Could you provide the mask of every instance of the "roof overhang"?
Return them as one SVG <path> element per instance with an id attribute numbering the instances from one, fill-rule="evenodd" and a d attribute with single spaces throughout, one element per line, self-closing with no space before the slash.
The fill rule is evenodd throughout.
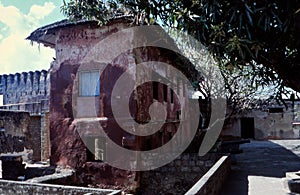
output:
<path id="1" fill-rule="evenodd" d="M 86 20 L 72 21 L 65 19 L 60 21 L 59 21 L 39 28 L 32 32 L 25 40 L 29 40 L 33 42 L 41 43 L 52 48 L 56 47 L 55 46 L 55 42 L 57 33 L 59 29 L 65 28 L 77 25 L 91 25 L 99 27 L 99 23 L 97 21 L 93 20 Z M 134 17 L 132 16 L 134 15 L 121 15 L 123 16 L 118 16 L 110 18 L 107 23 L 124 22 L 132 22 Z"/>

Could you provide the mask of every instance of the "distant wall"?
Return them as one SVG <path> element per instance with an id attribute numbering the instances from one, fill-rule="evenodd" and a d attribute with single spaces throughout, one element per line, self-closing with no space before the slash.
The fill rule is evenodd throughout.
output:
<path id="1" fill-rule="evenodd" d="M 44 70 L 41 71 L 27 72 L 5 75 L 0 75 L 0 92 L 3 96 L 3 105 L 7 105 L 0 108 L 2 109 L 17 110 L 28 111 L 32 112 L 37 113 L 41 112 L 41 110 L 48 110 L 48 104 L 47 100 L 49 99 L 49 90 L 50 80 L 48 72 Z"/>
<path id="2" fill-rule="evenodd" d="M 300 136 L 300 104 L 299 100 L 294 103 L 294 107 L 292 107 L 292 102 L 287 101 L 288 108 L 283 107 L 283 112 L 279 112 L 275 113 L 270 112 L 268 108 L 265 108 L 265 110 L 253 110 L 235 117 L 231 118 L 228 122 L 224 127 L 222 131 L 222 135 L 227 135 L 241 137 L 241 118 L 254 118 L 254 133 L 255 139 L 298 139 Z M 276 105 L 272 105 L 268 107 L 271 108 Z"/>
<path id="3" fill-rule="evenodd" d="M 0 112 L 0 153 L 7 153 L 20 152 L 24 150 L 24 147 L 28 149 L 33 149 L 33 160 L 37 161 L 41 160 L 41 138 L 40 134 L 41 130 L 41 116 L 30 116 L 29 113 L 25 112 L 1 111 Z"/>

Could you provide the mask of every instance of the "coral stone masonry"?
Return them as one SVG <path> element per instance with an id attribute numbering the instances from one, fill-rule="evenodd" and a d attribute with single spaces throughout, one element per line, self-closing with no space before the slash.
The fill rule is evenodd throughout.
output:
<path id="1" fill-rule="evenodd" d="M 129 106 L 132 118 L 139 123 L 144 123 L 150 120 L 149 114 L 149 107 L 155 101 L 167 106 L 167 122 L 160 130 L 150 136 L 135 136 L 123 130 L 114 117 L 111 100 L 114 86 L 121 75 L 125 74 L 130 83 L 137 77 L 152 79 L 150 78 L 156 75 L 136 73 L 129 70 L 139 63 L 157 61 L 168 64 L 179 70 L 191 80 L 197 80 L 198 72 L 191 63 L 175 52 L 166 49 L 155 47 L 144 47 L 134 48 L 134 42 L 137 36 L 136 32 L 131 30 L 133 18 L 124 16 L 110 20 L 106 25 L 100 26 L 94 21 L 80 21 L 75 23 L 66 21 L 62 21 L 39 28 L 30 35 L 28 39 L 45 45 L 54 48 L 56 52 L 56 59 L 52 62 L 50 72 L 50 96 L 49 100 L 50 128 L 50 140 L 51 146 L 50 163 L 57 166 L 73 168 L 76 172 L 78 184 L 92 184 L 106 187 L 117 186 L 122 188 L 133 189 L 139 187 L 142 178 L 140 172 L 122 170 L 108 165 L 104 160 L 115 154 L 109 153 L 111 146 L 107 144 L 107 139 L 111 139 L 117 144 L 122 147 L 134 150 L 148 150 L 157 148 L 168 142 L 176 132 L 180 121 L 192 117 L 180 114 L 181 104 L 188 104 L 188 85 L 178 78 L 172 78 L 169 68 L 159 69 L 155 64 L 151 65 L 159 72 L 161 78 L 168 77 L 174 80 L 176 86 L 169 86 L 158 83 L 146 82 L 138 87 L 129 98 Z M 122 43 L 132 45 L 132 47 L 119 54 L 109 62 L 98 62 L 91 57 L 97 57 L 98 53 L 92 56 L 90 54 L 98 43 L 102 44 L 103 52 L 99 58 L 109 56 L 115 46 L 123 47 Z M 190 127 L 188 123 L 181 124 L 185 130 L 180 137 L 183 141 L 188 134 Z M 170 38 L 160 40 L 160 34 L 153 32 L 152 39 L 173 43 Z M 126 28 L 126 33 L 120 33 L 118 39 L 109 39 L 110 37 Z M 179 100 L 173 93 L 177 92 L 186 98 Z M 130 164 L 129 159 L 117 159 L 124 164 Z M 104 70 L 100 76 L 99 69 L 105 66 Z M 104 130 L 105 135 L 99 133 L 100 128 Z M 154 41 L 145 39 L 144 45 L 149 41 Z M 125 125 L 127 119 L 122 117 Z M 87 140 L 88 146 L 83 142 Z M 102 40 L 110 40 L 103 43 Z"/>

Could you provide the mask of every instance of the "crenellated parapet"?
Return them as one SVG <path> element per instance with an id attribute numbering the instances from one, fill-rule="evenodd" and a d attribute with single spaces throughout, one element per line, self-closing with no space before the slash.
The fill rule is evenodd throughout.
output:
<path id="1" fill-rule="evenodd" d="M 32 71 L 6 75 L 0 75 L 0 94 L 3 95 L 3 102 L 4 108 L 10 106 L 8 105 L 14 106 L 14 110 L 26 110 L 26 108 L 31 106 L 33 110 L 33 104 L 37 104 L 41 105 L 42 104 L 48 106 L 49 89 L 50 81 L 48 72 L 45 70 L 41 71 L 37 71 L 33 72 Z"/>
<path id="2" fill-rule="evenodd" d="M 7 84 L 7 75 L 0 75 L 0 92 L 1 94 L 5 93 L 7 86 L 6 82 Z"/>

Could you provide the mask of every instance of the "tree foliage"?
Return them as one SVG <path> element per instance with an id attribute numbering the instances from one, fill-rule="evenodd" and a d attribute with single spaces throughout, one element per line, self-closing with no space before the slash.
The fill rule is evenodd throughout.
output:
<path id="1" fill-rule="evenodd" d="M 225 79 L 226 88 L 228 93 L 227 98 L 233 107 L 250 108 L 257 104 L 254 102 L 261 93 L 268 93 L 280 99 L 286 85 L 299 92 L 300 92 L 300 57 L 299 53 L 300 47 L 300 0 L 294 0 L 215 0 L 125 0 L 71 0 L 65 1 L 61 8 L 63 13 L 72 20 L 90 19 L 97 20 L 103 24 L 110 18 L 120 14 L 126 14 L 130 13 L 136 16 L 136 22 L 150 24 L 156 22 L 170 28 L 175 28 L 186 32 L 191 35 L 203 44 L 213 55 L 218 62 L 223 76 Z"/>
<path id="2" fill-rule="evenodd" d="M 121 10 L 128 10 L 137 15 L 145 12 L 148 23 L 159 21 L 164 25 L 186 31 L 204 44 L 215 56 L 220 62 L 223 67 L 233 68 L 240 68 L 244 66 L 249 66 L 257 76 L 261 77 L 261 84 L 269 84 L 275 80 L 279 79 L 284 82 L 282 84 L 290 87 L 297 91 L 300 91 L 300 78 L 298 75 L 300 72 L 300 58 L 299 51 L 300 41 L 299 37 L 300 29 L 300 2 L 297 0 L 274 0 L 270 1 L 264 0 L 179 0 L 154 0 L 150 1 L 142 0 L 112 0 L 108 1 L 94 0 L 70 0 L 62 6 L 63 13 L 68 17 L 74 19 L 95 19 L 101 22 L 105 22 L 108 17 L 115 14 Z"/>

